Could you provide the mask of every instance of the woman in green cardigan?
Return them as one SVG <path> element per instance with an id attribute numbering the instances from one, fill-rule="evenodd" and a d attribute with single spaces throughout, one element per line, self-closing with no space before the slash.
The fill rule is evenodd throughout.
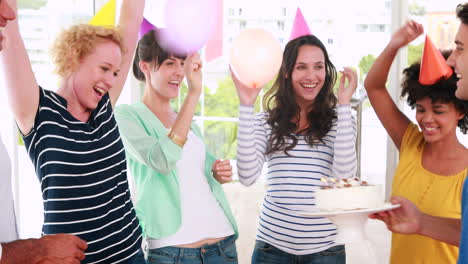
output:
<path id="1" fill-rule="evenodd" d="M 201 61 L 199 55 L 177 56 L 162 49 L 157 41 L 158 33 L 152 29 L 140 39 L 133 65 L 133 71 L 136 78 L 146 83 L 142 101 L 133 104 L 118 106 L 115 112 L 121 134 L 126 150 L 128 163 L 136 185 L 136 212 L 142 226 L 147 243 L 149 263 L 238 263 L 235 242 L 237 235 L 237 226 L 220 183 L 231 181 L 232 169 L 228 161 L 217 161 L 208 151 L 204 143 L 199 130 L 192 120 L 202 89 Z M 170 100 L 177 98 L 184 75 L 187 77 L 188 93 L 179 113 L 170 108 Z"/>

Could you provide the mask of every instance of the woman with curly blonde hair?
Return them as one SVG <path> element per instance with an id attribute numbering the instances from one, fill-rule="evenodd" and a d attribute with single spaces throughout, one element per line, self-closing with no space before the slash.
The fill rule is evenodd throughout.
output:
<path id="1" fill-rule="evenodd" d="M 41 186 L 44 209 L 43 235 L 65 233 L 76 235 L 87 242 L 88 246 L 83 263 L 145 263 L 141 247 L 141 230 L 131 201 L 126 172 L 126 162 L 124 149 L 113 113 L 113 108 L 122 90 L 132 59 L 143 14 L 144 0 L 123 0 L 121 14 L 118 28 L 105 28 L 89 25 L 76 25 L 61 33 L 54 45 L 53 56 L 57 72 L 61 78 L 61 83 L 56 92 L 42 88 L 37 84 L 16 21 L 10 24 L 4 29 L 7 42 L 1 55 L 5 69 L 5 74 L 10 102 L 18 127 L 22 134 L 27 151 L 34 165 Z M 12 0 L 12 6 L 17 9 L 16 1 Z"/>

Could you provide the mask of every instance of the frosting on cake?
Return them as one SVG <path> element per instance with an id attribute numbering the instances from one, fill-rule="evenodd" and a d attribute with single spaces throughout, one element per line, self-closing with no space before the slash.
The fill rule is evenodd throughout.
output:
<path id="1" fill-rule="evenodd" d="M 381 185 L 371 185 L 364 181 L 360 181 L 356 179 L 335 180 L 331 179 L 329 181 L 321 179 L 327 184 L 315 192 L 316 206 L 321 211 L 341 211 L 348 210 L 367 209 L 380 208 L 384 206 L 384 197 Z"/>

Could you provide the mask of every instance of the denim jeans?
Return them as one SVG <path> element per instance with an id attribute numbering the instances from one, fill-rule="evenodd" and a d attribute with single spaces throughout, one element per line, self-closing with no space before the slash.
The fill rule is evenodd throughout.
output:
<path id="1" fill-rule="evenodd" d="M 305 255 L 295 255 L 287 253 L 281 250 L 276 248 L 269 244 L 262 241 L 257 240 L 255 246 L 254 251 L 252 257 L 252 264 L 341 264 L 346 263 L 345 249 L 343 245 L 335 246 L 323 251 L 311 254 Z"/>
<path id="2" fill-rule="evenodd" d="M 203 246 L 200 248 L 190 248 L 168 247 L 154 249 L 150 249 L 148 253 L 148 263 L 151 264 L 157 263 L 158 264 L 231 264 L 238 264 L 238 259 L 234 236 L 231 236 L 223 240 L 213 244 Z"/>
<path id="3" fill-rule="evenodd" d="M 130 258 L 129 258 L 127 263 L 125 264 L 146 264 L 146 261 L 144 255 L 143 250 L 140 249 L 137 254 L 136 254 Z"/>

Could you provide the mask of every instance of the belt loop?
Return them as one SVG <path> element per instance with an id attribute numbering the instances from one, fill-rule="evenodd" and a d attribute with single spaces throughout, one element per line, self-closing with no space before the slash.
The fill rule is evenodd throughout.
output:
<path id="1" fill-rule="evenodd" d="M 204 251 L 206 251 L 202 245 L 199 249 L 200 251 L 200 258 L 201 264 L 204 264 L 205 263 L 204 259 L 205 255 L 204 257 Z"/>
<path id="2" fill-rule="evenodd" d="M 221 240 L 217 242 L 218 252 L 219 256 L 223 256 L 222 255 L 223 248 L 225 243 L 224 242 L 225 239 L 224 239 L 222 240 Z"/>
<path id="3" fill-rule="evenodd" d="M 184 248 L 178 248 L 177 264 L 182 263 L 183 256 L 184 252 Z"/>

